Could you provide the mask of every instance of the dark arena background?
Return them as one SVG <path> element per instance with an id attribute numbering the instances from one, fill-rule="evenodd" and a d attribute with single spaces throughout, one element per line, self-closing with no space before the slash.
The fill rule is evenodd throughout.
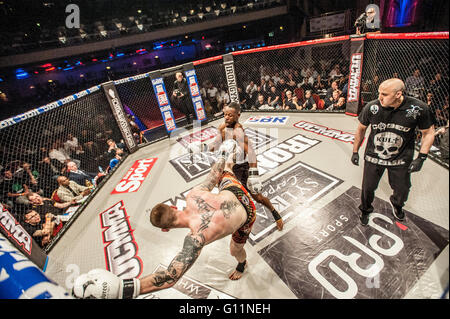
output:
<path id="1" fill-rule="evenodd" d="M 212 143 L 224 119 L 223 108 L 234 101 L 243 109 L 239 119 L 256 153 L 262 190 L 283 218 L 284 228 L 279 232 L 268 208 L 256 203 L 256 220 L 246 246 L 248 267 L 239 281 L 228 280 L 228 276 L 236 267 L 236 259 L 230 255 L 229 236 L 204 247 L 195 264 L 171 288 L 140 295 L 139 299 L 188 299 L 191 305 L 203 305 L 197 299 L 227 299 L 230 304 L 246 299 L 246 307 L 216 308 L 217 317 L 226 310 L 265 314 L 266 305 L 279 299 L 449 299 L 449 169 L 448 131 L 449 37 L 447 0 L 314 1 L 310 0 L 211 0 L 136 1 L 100 0 L 78 1 L 35 0 L 29 1 L 0 0 L 0 299 L 71 298 L 75 278 L 94 269 L 106 269 L 122 279 L 140 278 L 168 268 L 189 230 L 177 228 L 165 233 L 150 224 L 149 211 L 159 202 L 185 209 L 187 192 L 204 180 L 218 156 L 212 152 L 188 153 L 193 144 Z M 350 162 L 360 113 L 367 103 L 377 99 L 380 82 L 397 77 L 405 82 L 405 94 L 428 104 L 436 137 L 421 170 L 411 174 L 411 191 L 403 209 L 407 217 L 401 222 L 392 215 L 390 180 L 385 172 L 377 188 L 368 225 L 360 224 L 360 206 L 365 150 L 369 131 L 361 147 L 359 167 Z M 186 80 L 185 98 L 179 98 L 178 73 Z M 420 151 L 422 132 L 416 128 L 414 159 Z M 190 312 L 185 300 L 170 311 L 180 314 Z M 396 145 L 384 143 L 378 151 L 396 153 Z M 375 8 L 375 22 L 370 22 L 364 12 Z"/>

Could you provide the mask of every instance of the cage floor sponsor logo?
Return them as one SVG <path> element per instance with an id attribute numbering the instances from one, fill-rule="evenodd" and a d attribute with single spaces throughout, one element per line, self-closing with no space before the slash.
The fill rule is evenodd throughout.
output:
<path id="1" fill-rule="evenodd" d="M 182 276 L 172 288 L 152 293 L 145 295 L 139 296 L 138 299 L 236 299 L 236 298 L 199 282 L 187 276 Z M 167 266 L 159 265 L 154 272 L 163 271 L 167 270 Z"/>
<path id="2" fill-rule="evenodd" d="M 215 154 L 211 152 L 204 152 L 206 153 L 193 154 L 193 156 L 187 153 L 169 161 L 179 174 L 184 178 L 186 182 L 189 182 L 208 173 L 212 165 L 217 159 Z M 247 128 L 244 133 L 248 136 L 249 141 L 255 150 L 258 150 L 276 140 L 275 138 L 263 133 L 264 130 L 255 130 Z M 203 134 L 210 139 L 214 137 L 218 134 L 218 130 L 214 128 L 209 128 L 206 132 L 198 134 L 197 138 L 201 137 Z M 179 142 L 183 145 L 192 138 L 188 136 L 186 140 L 181 139 Z M 217 132 L 214 134 L 214 129 Z"/>
<path id="3" fill-rule="evenodd" d="M 218 133 L 218 129 L 214 127 L 208 127 L 201 130 L 192 133 L 186 136 L 182 137 L 177 140 L 183 147 L 187 148 L 189 144 L 199 142 L 205 142 L 212 139 L 216 137 Z"/>
<path id="4" fill-rule="evenodd" d="M 297 163 L 282 171 L 263 183 L 261 194 L 268 198 L 283 218 L 285 223 L 290 219 L 297 215 L 314 201 L 328 193 L 342 182 L 341 180 L 312 167 L 301 162 Z M 253 244 L 262 240 L 275 230 L 275 224 L 270 211 L 263 205 L 256 203 L 257 213 L 257 219 L 250 235 L 250 243 Z"/>
<path id="5" fill-rule="evenodd" d="M 0 203 L 0 226 L 4 231 L 6 233 L 7 237 L 11 237 L 19 246 L 23 248 L 24 252 L 31 254 L 32 244 L 32 237 L 25 230 L 16 220 L 12 214 Z"/>
<path id="6" fill-rule="evenodd" d="M 394 221 L 391 204 L 376 197 L 373 204 L 375 209 L 372 213 L 367 227 L 361 226 L 359 219 L 360 212 L 358 208 L 361 190 L 355 187 L 351 188 L 324 207 L 299 222 L 297 226 L 271 244 L 258 252 L 298 298 L 305 299 L 353 298 L 360 299 L 402 299 L 422 276 L 448 244 L 449 234 L 447 230 L 409 212 L 406 212 L 406 221 L 401 223 Z"/>
<path id="7" fill-rule="evenodd" d="M 351 143 L 353 144 L 355 136 L 354 134 L 335 129 L 332 129 L 321 125 L 308 122 L 304 121 L 301 121 L 294 124 L 294 127 L 302 129 L 306 131 L 314 133 L 344 142 Z"/>
<path id="8" fill-rule="evenodd" d="M 287 122 L 289 118 L 288 116 L 251 116 L 243 123 L 248 124 L 253 124 L 272 125 L 285 125 Z"/>
<path id="9" fill-rule="evenodd" d="M 125 209 L 123 201 L 120 201 L 116 204 L 100 214 L 100 220 L 103 231 L 103 241 L 105 245 L 104 250 L 107 268 L 110 271 L 122 278 L 126 279 L 139 277 L 142 271 L 142 261 L 138 255 L 138 246 L 135 240 L 132 229 L 129 222 L 129 217 Z"/>
<path id="10" fill-rule="evenodd" d="M 147 159 L 137 160 L 117 185 L 111 193 L 112 194 L 116 194 L 136 192 L 138 190 L 156 162 L 157 158 L 151 158 Z"/>

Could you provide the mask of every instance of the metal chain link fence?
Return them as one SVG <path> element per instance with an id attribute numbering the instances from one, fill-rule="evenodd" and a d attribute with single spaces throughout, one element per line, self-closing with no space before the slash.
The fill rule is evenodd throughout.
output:
<path id="1" fill-rule="evenodd" d="M 58 101 L 51 104 L 50 110 L 44 107 L 1 122 L 0 129 L 0 199 L 3 206 L 7 207 L 21 225 L 44 247 L 48 244 L 64 224 L 63 213 L 66 209 L 75 210 L 90 192 L 127 153 L 123 138 L 105 94 L 99 85 L 79 95 L 72 101 Z M 348 36 L 324 39 L 232 52 L 240 103 L 243 110 L 282 112 L 287 111 L 302 112 L 306 111 L 345 112 L 349 69 L 350 43 Z M 429 104 L 436 118 L 436 126 L 443 126 L 448 123 L 448 34 L 445 40 L 423 39 L 409 40 L 387 39 L 365 39 L 365 45 L 361 96 L 364 102 L 376 98 L 377 84 L 390 77 L 397 76 L 405 81 L 408 94 L 419 98 Z M 168 136 L 149 73 L 114 82 L 134 137 L 141 144 L 154 141 Z M 225 63 L 222 55 L 193 62 L 208 121 L 219 117 L 223 107 L 231 101 L 224 64 L 229 62 L 229 54 Z M 177 125 L 181 128 L 187 121 L 184 110 L 174 102 L 176 87 L 176 73 L 180 71 L 185 78 L 182 65 L 160 71 Z M 185 102 L 192 107 L 192 101 L 189 95 Z"/>
<path id="2" fill-rule="evenodd" d="M 70 205 L 72 213 L 81 205 L 109 171 L 126 154 L 127 150 L 123 143 L 121 134 L 103 90 L 97 89 L 96 91 L 67 103 L 50 110 L 42 113 L 26 113 L 30 117 L 22 120 L 18 117 L 12 122 L 3 122 L 0 131 L 0 163 L 1 169 L 0 190 L 1 202 L 41 247 L 45 247 L 62 227 L 65 221 L 63 214 Z"/>

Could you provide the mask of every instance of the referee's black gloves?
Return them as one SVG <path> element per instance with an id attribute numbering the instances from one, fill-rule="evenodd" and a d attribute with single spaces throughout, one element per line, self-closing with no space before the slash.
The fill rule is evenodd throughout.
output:
<path id="1" fill-rule="evenodd" d="M 408 172 L 411 173 L 420 171 L 423 165 L 423 163 L 426 159 L 427 158 L 427 154 L 419 153 L 418 157 L 414 160 L 411 163 L 408 169 Z"/>

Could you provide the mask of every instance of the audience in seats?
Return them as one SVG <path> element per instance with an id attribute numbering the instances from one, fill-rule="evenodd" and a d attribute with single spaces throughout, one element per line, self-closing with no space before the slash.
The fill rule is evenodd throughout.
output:
<path id="1" fill-rule="evenodd" d="M 65 176 L 59 176 L 57 180 L 59 186 L 55 193 L 53 197 L 54 200 L 61 203 L 65 203 L 74 201 L 78 203 L 87 197 L 91 192 L 91 188 L 81 185 L 75 182 L 70 180 Z"/>

